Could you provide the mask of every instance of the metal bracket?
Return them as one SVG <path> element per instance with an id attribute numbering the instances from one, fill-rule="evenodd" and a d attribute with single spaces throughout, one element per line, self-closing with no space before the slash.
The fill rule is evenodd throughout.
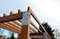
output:
<path id="1" fill-rule="evenodd" d="M 22 25 L 28 25 L 28 19 L 29 15 L 28 11 L 24 11 L 22 17 Z"/>

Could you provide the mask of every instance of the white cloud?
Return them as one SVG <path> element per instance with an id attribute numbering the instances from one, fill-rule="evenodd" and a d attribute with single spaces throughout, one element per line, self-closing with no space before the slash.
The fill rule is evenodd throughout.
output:
<path id="1" fill-rule="evenodd" d="M 60 23 L 59 24 L 60 20 L 60 4 L 59 6 L 60 2 L 59 4 L 60 1 L 58 0 L 29 0 L 26 2 L 36 5 L 36 7 L 38 10 L 40 15 L 39 16 L 39 18 L 43 17 L 43 18 L 47 18 L 48 24 L 50 21 L 50 24 L 54 25 L 54 24 L 56 25 L 52 27 L 56 28 L 56 26 L 58 26 L 57 29 L 58 28 Z M 45 19 L 42 19 L 43 22 L 44 20 L 47 21 Z M 35 8 L 35 7 L 34 6 L 34 8 Z M 41 13 L 41 11 L 42 11 L 42 12 Z M 57 24 L 56 23 L 57 21 Z M 41 15 L 41 17 L 40 16 Z"/>
<path id="2" fill-rule="evenodd" d="M 60 21 L 60 17 L 59 19 L 60 13 L 60 7 L 53 3 L 45 0 L 30 0 L 27 2 L 33 3 L 31 4 L 36 4 L 37 8 L 41 9 L 45 14 L 46 16 L 47 14 L 48 18 L 53 18 L 58 21 Z"/>

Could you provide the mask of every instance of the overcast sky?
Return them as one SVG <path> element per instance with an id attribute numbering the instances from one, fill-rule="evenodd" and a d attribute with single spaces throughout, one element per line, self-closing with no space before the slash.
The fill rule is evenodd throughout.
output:
<path id="1" fill-rule="evenodd" d="M 9 11 L 17 12 L 19 8 L 20 9 L 23 11 L 26 11 L 28 6 L 30 6 L 35 13 L 36 15 L 42 23 L 44 22 L 48 22 L 49 25 L 54 29 L 58 29 L 59 32 L 60 30 L 60 0 L 0 0 L 0 15 L 1 17 L 4 13 L 9 14 L 11 12 Z"/>
<path id="2" fill-rule="evenodd" d="M 53 29 L 57 29 L 60 30 L 60 0 L 30 0 L 28 2 L 31 6 L 33 8 L 34 12 L 37 12 L 35 13 L 37 15 L 37 17 L 39 17 L 39 18 L 41 22 L 48 22 L 51 26 Z M 37 14 L 36 13 L 37 13 Z"/>

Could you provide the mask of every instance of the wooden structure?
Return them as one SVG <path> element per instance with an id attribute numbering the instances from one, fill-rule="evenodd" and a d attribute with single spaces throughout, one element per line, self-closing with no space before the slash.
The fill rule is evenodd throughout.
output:
<path id="1" fill-rule="evenodd" d="M 39 35 L 43 35 L 43 32 L 38 28 L 37 27 L 33 22 L 34 21 L 30 20 L 30 16 L 32 16 L 36 21 L 39 25 L 41 28 L 42 26 L 42 28 L 45 32 L 49 39 L 51 39 L 51 38 L 48 33 L 40 22 L 39 20 L 34 13 L 30 7 L 28 7 L 27 11 L 22 12 L 21 10 L 18 10 L 18 13 L 14 14 L 12 13 L 14 12 L 10 12 L 10 15 L 8 15 L 4 14 L 3 17 L 0 17 L 0 28 L 3 28 L 11 31 L 14 32 L 18 33 L 20 35 L 20 39 L 29 39 L 31 35 L 32 36 L 34 36 L 37 35 L 35 36 Z M 31 26 L 32 25 L 37 31 L 34 30 Z"/>
<path id="2" fill-rule="evenodd" d="M 1 37 L 0 39 L 7 39 L 5 37 Z"/>

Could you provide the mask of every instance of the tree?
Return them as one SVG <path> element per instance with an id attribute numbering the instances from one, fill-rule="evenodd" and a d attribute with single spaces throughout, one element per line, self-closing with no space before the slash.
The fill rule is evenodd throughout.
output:
<path id="1" fill-rule="evenodd" d="M 52 39 L 56 39 L 55 38 L 53 33 L 55 31 L 51 29 L 53 28 L 49 27 L 51 26 L 47 24 L 49 23 L 42 23 L 42 24 L 48 33 Z M 40 26 L 39 28 L 41 30 L 43 31 L 41 32 L 45 32 Z"/>
<path id="2" fill-rule="evenodd" d="M 1 35 L 0 38 L 2 37 Z"/>
<path id="3" fill-rule="evenodd" d="M 12 33 L 11 39 L 14 39 L 14 33 Z"/>

